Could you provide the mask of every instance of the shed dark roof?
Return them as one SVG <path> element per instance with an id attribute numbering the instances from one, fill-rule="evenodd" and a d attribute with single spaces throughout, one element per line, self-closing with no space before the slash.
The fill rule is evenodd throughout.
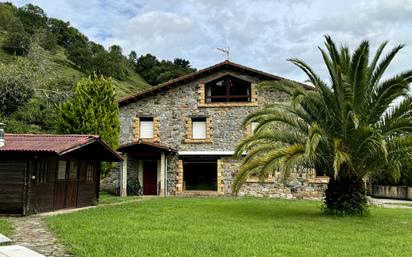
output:
<path id="1" fill-rule="evenodd" d="M 92 144 L 98 144 L 101 149 L 105 152 L 106 159 L 121 161 L 121 157 L 97 135 L 56 135 L 34 134 L 5 134 L 5 146 L 0 148 L 0 154 L 3 152 L 45 152 L 54 153 L 58 155 L 62 155 Z"/>
<path id="2" fill-rule="evenodd" d="M 118 102 L 120 106 L 125 105 L 138 99 L 161 91 L 173 86 L 176 86 L 193 81 L 193 80 L 201 78 L 210 74 L 221 70 L 236 71 L 241 72 L 245 74 L 249 74 L 259 78 L 262 80 L 286 80 L 285 78 L 281 77 L 268 73 L 245 66 L 227 60 L 217 64 L 183 76 L 168 81 L 152 87 L 146 90 L 141 91 L 137 93 L 120 99 Z M 312 87 L 308 85 L 301 83 L 297 82 L 303 87 L 307 89 L 311 89 Z"/>

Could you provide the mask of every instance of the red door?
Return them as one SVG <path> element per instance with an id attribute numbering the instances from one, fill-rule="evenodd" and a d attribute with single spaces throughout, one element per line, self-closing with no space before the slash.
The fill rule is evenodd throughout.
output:
<path id="1" fill-rule="evenodd" d="M 157 162 L 155 161 L 146 161 L 148 162 L 144 162 L 143 169 L 143 194 L 146 195 L 157 195 Z"/>

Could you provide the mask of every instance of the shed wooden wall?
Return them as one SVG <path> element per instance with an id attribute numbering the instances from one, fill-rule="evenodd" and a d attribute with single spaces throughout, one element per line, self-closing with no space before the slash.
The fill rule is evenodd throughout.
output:
<path id="1" fill-rule="evenodd" d="M 13 213 L 24 214 L 25 193 L 24 195 L 25 188 L 27 167 L 27 158 L 17 158 L 9 156 L 2 156 L 0 159 L 0 213 Z"/>
<path id="2" fill-rule="evenodd" d="M 74 155 L 69 155 L 62 157 L 46 154 L 31 154 L 27 153 L 15 154 L 3 154 L 0 158 L 0 214 L 21 214 L 25 215 L 56 210 L 64 208 L 72 208 L 88 206 L 96 204 L 99 196 L 99 184 L 100 178 L 99 161 L 91 160 L 85 160 Z M 74 180 L 56 180 L 58 160 L 75 160 L 79 161 L 78 179 Z M 46 183 L 37 183 L 35 179 L 37 174 L 35 174 L 34 163 L 40 160 L 46 160 L 48 166 Z M 93 182 L 86 181 L 87 167 L 87 163 L 94 163 L 96 168 Z M 74 197 L 71 193 L 69 198 L 75 200 L 74 205 L 68 205 L 67 191 L 73 188 Z M 58 183 L 63 183 L 63 187 L 58 185 Z M 59 188 L 64 191 L 58 193 Z M 64 195 L 58 198 L 57 195 Z M 71 185 L 69 189 L 68 182 Z"/>

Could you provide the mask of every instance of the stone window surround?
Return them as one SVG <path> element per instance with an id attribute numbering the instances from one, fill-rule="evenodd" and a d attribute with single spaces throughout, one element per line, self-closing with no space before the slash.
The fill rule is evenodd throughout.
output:
<path id="1" fill-rule="evenodd" d="M 257 107 L 258 105 L 258 98 L 256 84 L 255 82 L 237 75 L 231 72 L 226 72 L 207 80 L 201 81 L 199 82 L 198 91 L 198 107 L 241 107 L 250 106 Z M 228 75 L 247 81 L 251 83 L 251 101 L 249 102 L 217 102 L 207 103 L 205 100 L 205 94 L 206 96 L 205 88 L 205 84 L 216 79 L 224 76 Z"/>
<path id="2" fill-rule="evenodd" d="M 194 116 L 186 118 L 185 122 L 186 132 L 186 138 L 184 139 L 184 143 L 213 143 L 212 136 L 212 122 L 210 117 L 202 116 Z M 193 127 L 192 120 L 194 118 L 205 118 L 206 120 L 206 138 L 202 139 L 193 139 L 192 135 L 192 131 Z"/>
<path id="3" fill-rule="evenodd" d="M 136 142 L 141 139 L 145 141 L 156 143 L 159 143 L 160 141 L 160 135 L 159 124 L 160 122 L 159 117 L 153 116 L 139 116 L 141 117 L 137 117 L 133 118 L 132 125 L 133 131 L 132 142 Z M 145 139 L 140 138 L 140 119 L 143 118 L 153 118 L 153 138 L 143 138 Z"/>
<path id="4" fill-rule="evenodd" d="M 179 159 L 178 162 L 178 169 L 176 179 L 176 183 L 177 193 L 182 193 L 184 190 L 184 181 L 183 176 L 184 178 L 183 160 Z M 217 159 L 217 188 L 216 192 L 221 193 L 223 193 L 223 186 L 224 188 L 223 179 L 223 173 L 222 175 L 223 169 L 223 162 L 221 159 Z"/>

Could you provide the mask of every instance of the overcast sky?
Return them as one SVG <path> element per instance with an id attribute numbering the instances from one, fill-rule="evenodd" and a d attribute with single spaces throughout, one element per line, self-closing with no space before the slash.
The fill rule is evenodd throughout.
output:
<path id="1" fill-rule="evenodd" d="M 373 50 L 384 40 L 389 40 L 391 47 L 402 43 L 406 45 L 390 69 L 390 73 L 399 72 L 412 67 L 412 0 L 359 1 L 355 0 L 337 1 L 320 1 L 314 0 L 304 1 L 256 0 L 252 1 L 198 0 L 152 0 L 148 1 L 128 0 L 31 0 L 11 1 L 19 7 L 30 2 L 39 6 L 51 17 L 55 17 L 69 22 L 92 40 L 102 44 L 107 47 L 113 44 L 119 44 L 126 55 L 134 49 L 139 55 L 150 53 L 162 59 L 173 59 L 177 57 L 188 59 L 196 69 L 203 68 L 224 60 L 225 56 L 215 49 L 229 47 L 232 61 L 261 70 L 300 81 L 304 81 L 305 77 L 301 71 L 285 60 L 292 57 L 298 57 L 310 64 L 320 73 L 322 77 L 326 77 L 317 46 L 323 46 L 324 34 L 330 34 L 335 41 L 353 48 L 363 40 L 369 40 Z"/>

